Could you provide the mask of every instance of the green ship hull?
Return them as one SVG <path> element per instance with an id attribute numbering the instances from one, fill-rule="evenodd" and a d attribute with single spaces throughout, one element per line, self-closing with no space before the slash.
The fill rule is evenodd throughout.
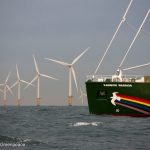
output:
<path id="1" fill-rule="evenodd" d="M 111 115 L 130 116 L 150 116 L 150 82 L 137 83 L 135 82 L 101 82 L 89 80 L 86 83 L 87 96 L 88 100 L 89 112 L 91 114 L 103 115 L 101 114 Z"/>

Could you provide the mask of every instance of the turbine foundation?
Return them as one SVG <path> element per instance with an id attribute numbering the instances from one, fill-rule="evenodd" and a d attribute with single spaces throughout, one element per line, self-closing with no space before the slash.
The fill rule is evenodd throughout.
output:
<path id="1" fill-rule="evenodd" d="M 17 106 L 21 106 L 21 99 L 18 99 L 17 102 Z"/>
<path id="2" fill-rule="evenodd" d="M 67 102 L 68 104 L 68 106 L 72 106 L 73 96 L 68 96 Z"/>
<path id="3" fill-rule="evenodd" d="M 36 98 L 36 106 L 40 106 L 41 98 Z"/>
<path id="4" fill-rule="evenodd" d="M 4 108 L 6 108 L 7 102 L 6 98 L 5 100 L 4 98 L 3 103 Z"/>

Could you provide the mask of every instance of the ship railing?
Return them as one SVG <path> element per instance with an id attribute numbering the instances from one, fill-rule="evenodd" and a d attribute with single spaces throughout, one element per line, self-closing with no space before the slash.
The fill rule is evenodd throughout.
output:
<path id="1" fill-rule="evenodd" d="M 86 77 L 86 81 L 90 81 L 101 82 L 115 82 L 115 81 L 112 80 L 112 75 L 87 75 Z M 122 78 L 122 82 L 144 82 L 144 76 L 140 75 L 123 75 Z M 118 82 L 120 81 L 116 80 L 116 82 Z"/>
<path id="2" fill-rule="evenodd" d="M 106 79 L 111 80 L 112 76 L 113 75 L 87 75 L 86 77 L 88 82 L 88 80 L 94 81 L 103 82 L 107 81 L 106 80 Z"/>

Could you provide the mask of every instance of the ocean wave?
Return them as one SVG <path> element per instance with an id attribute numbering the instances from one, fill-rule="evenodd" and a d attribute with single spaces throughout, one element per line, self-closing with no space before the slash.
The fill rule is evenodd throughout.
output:
<path id="1" fill-rule="evenodd" d="M 18 137 L 12 137 L 1 135 L 0 136 L 0 143 L 22 143 L 32 145 L 46 144 L 46 143 L 36 140 L 31 139 L 29 138 L 25 139 Z"/>
<path id="2" fill-rule="evenodd" d="M 50 110 L 46 108 L 40 108 L 42 109 L 38 109 L 38 111 L 45 111 L 43 112 L 48 111 Z"/>
<path id="3" fill-rule="evenodd" d="M 89 125 L 93 126 L 97 126 L 103 122 L 76 122 L 74 123 L 70 123 L 69 125 L 74 127 L 83 126 L 89 126 Z"/>
<path id="4" fill-rule="evenodd" d="M 38 145 L 41 144 L 47 144 L 43 142 L 42 141 L 29 139 L 25 139 L 24 141 L 23 139 L 23 143 L 28 144 Z"/>
<path id="5" fill-rule="evenodd" d="M 0 136 L 0 142 L 8 143 L 9 142 L 21 142 L 21 139 L 20 138 L 12 137 L 1 135 Z"/>

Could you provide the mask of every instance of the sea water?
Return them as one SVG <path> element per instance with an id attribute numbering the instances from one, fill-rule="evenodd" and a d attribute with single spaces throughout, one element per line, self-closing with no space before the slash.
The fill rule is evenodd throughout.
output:
<path id="1" fill-rule="evenodd" d="M 74 106 L 70 107 L 66 106 L 52 106 L 30 107 L 32 106 L 16 107 L 10 106 L 5 109 L 0 106 L 0 150 L 39 150 L 150 150 L 150 118 L 125 117 L 111 116 L 107 116 L 103 115 L 99 116 L 95 115 L 90 115 L 88 111 L 88 107 L 84 106 Z"/>

